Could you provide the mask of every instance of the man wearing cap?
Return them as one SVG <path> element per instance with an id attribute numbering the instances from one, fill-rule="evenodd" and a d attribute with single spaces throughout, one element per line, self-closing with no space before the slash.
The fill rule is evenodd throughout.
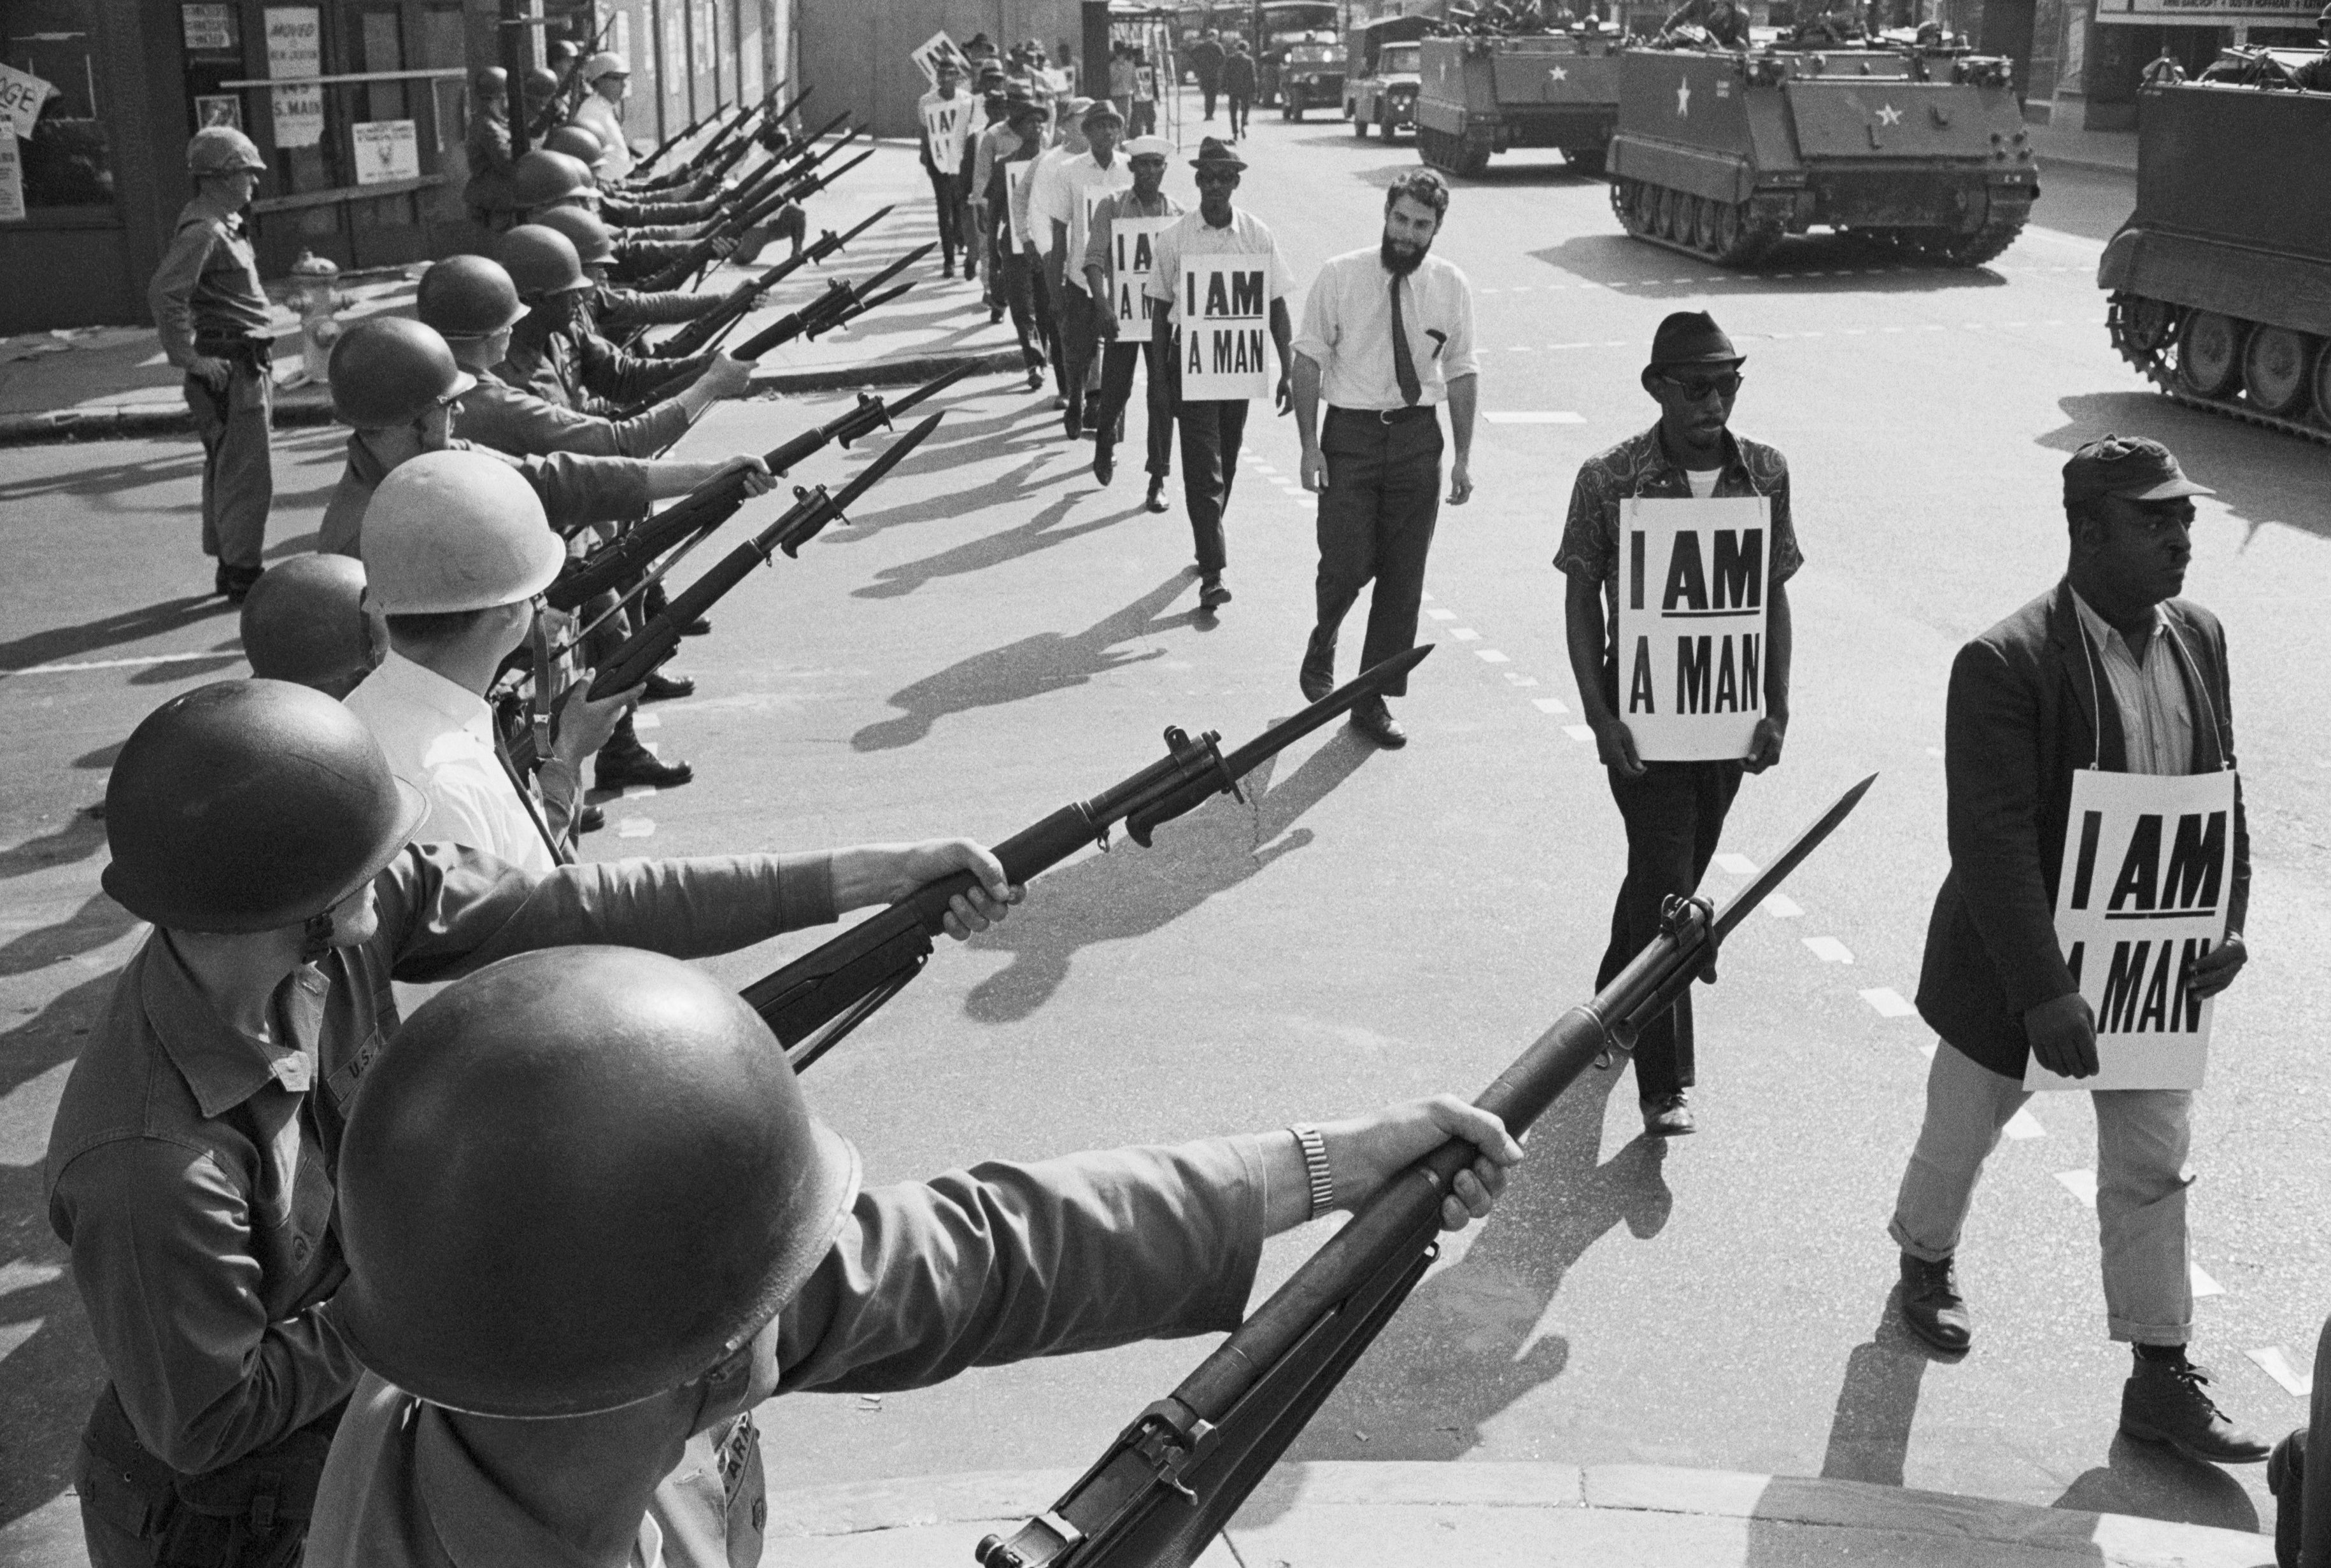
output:
<path id="1" fill-rule="evenodd" d="M 186 159 L 196 193 L 179 213 L 173 238 L 149 286 L 148 302 L 166 356 L 185 372 L 184 391 L 204 452 L 201 500 L 203 551 L 217 560 L 214 590 L 238 604 L 259 576 L 272 488 L 270 435 L 272 394 L 271 306 L 262 288 L 244 215 L 265 166 L 252 140 L 233 127 L 213 126 L 199 130 L 188 143 Z"/>
<path id="2" fill-rule="evenodd" d="M 1094 211 L 1082 266 L 1099 337 L 1106 345 L 1099 404 L 1092 421 L 1096 447 L 1093 473 L 1104 486 L 1114 477 L 1113 450 L 1128 401 L 1136 361 L 1145 361 L 1146 422 L 1146 467 L 1149 479 L 1144 507 L 1152 513 L 1166 510 L 1163 491 L 1170 472 L 1174 430 L 1173 373 L 1165 351 L 1145 328 L 1127 340 L 1115 305 L 1131 281 L 1115 280 L 1115 236 L 1119 220 L 1160 219 L 1182 215 L 1184 207 L 1161 191 L 1171 147 L 1162 138 L 1136 138 L 1124 148 L 1132 186 L 1105 198 Z M 1132 292 L 1144 320 L 1156 309 L 1144 290 Z"/>
<path id="3" fill-rule="evenodd" d="M 1461 271 L 1429 252 L 1448 209 L 1449 186 L 1428 168 L 1403 175 L 1388 188 L 1380 245 L 1331 259 L 1312 283 L 1296 351 L 1295 398 L 1303 485 L 1318 494 L 1317 619 L 1299 672 L 1299 686 L 1310 701 L 1332 689 L 1337 631 L 1363 588 L 1375 582 L 1360 667 L 1365 669 L 1413 647 L 1426 564 L 1437 515 L 1442 441 L 1438 408 L 1448 404 L 1453 450 L 1449 503 L 1461 506 L 1471 495 L 1469 465 L 1479 378 L 1470 284 Z M 1355 727 L 1385 747 L 1402 746 L 1406 737 L 1384 699 L 1405 693 L 1405 677 L 1352 711 Z"/>
<path id="4" fill-rule="evenodd" d="M 1044 368 L 1059 360 L 1057 335 L 1029 211 L 1030 188 L 1036 166 L 1050 150 L 1044 146 L 1046 114 L 1041 105 L 1023 100 L 1011 103 L 1006 115 L 1012 138 L 1008 144 L 998 142 L 987 187 L 993 219 L 998 271 L 1028 376 L 1027 391 L 1041 391 Z"/>
<path id="5" fill-rule="evenodd" d="M 637 163 L 627 142 L 622 107 L 628 90 L 630 70 L 626 58 L 612 51 L 592 54 L 578 72 L 586 90 L 571 119 L 597 137 L 604 149 L 600 169 L 612 181 L 627 179 Z"/>
<path id="6" fill-rule="evenodd" d="M 2326 4 L 2318 14 L 2317 24 L 2319 37 L 2325 44 L 2324 52 L 2316 58 L 2304 63 L 2290 73 L 2292 84 L 2302 90 L 2331 93 L 2331 4 Z"/>
<path id="7" fill-rule="evenodd" d="M 508 117 L 507 71 L 497 66 L 474 71 L 471 81 L 474 101 L 465 140 L 468 176 L 462 196 L 471 220 L 490 232 L 505 231 L 518 221 L 518 204 L 514 185 L 512 147 Z"/>
<path id="8" fill-rule="evenodd" d="M 999 916 L 1009 895 L 993 856 L 966 840 L 818 854 L 628 861 L 531 874 L 476 851 L 409 841 L 426 807 L 352 713 L 323 694 L 278 680 L 234 680 L 198 688 L 151 713 L 124 743 L 108 784 L 106 892 L 153 928 L 125 966 L 62 1090 L 43 1166 L 47 1221 L 64 1245 L 106 1377 L 75 1459 L 74 1485 L 92 1568 L 236 1568 L 297 1562 L 330 1436 L 361 1371 L 329 1304 L 345 1278 L 332 1173 L 350 1099 L 399 1022 L 391 983 L 446 981 L 509 955 L 561 943 L 621 944 L 688 958 L 730 952 L 969 870 L 982 885 L 947 918 L 959 936 Z"/>
<path id="9" fill-rule="evenodd" d="M 952 56 L 941 55 L 935 66 L 936 85 L 918 100 L 918 157 L 933 192 L 945 278 L 954 278 L 956 252 L 962 249 L 968 262 L 971 252 L 965 223 L 965 195 L 958 177 L 965 147 L 972 131 L 973 100 L 961 90 L 961 70 Z"/>
<path id="10" fill-rule="evenodd" d="M 1604 985 L 1656 936 L 1664 900 L 1691 896 L 1705 873 L 1744 773 L 1759 773 L 1778 762 L 1789 716 L 1791 622 L 1785 583 L 1803 564 L 1793 527 L 1787 461 L 1774 449 L 1735 435 L 1727 429 L 1745 359 L 1705 312 L 1675 312 L 1660 322 L 1641 384 L 1661 408 L 1657 425 L 1587 460 L 1578 470 L 1556 565 L 1567 577 L 1565 605 L 1568 652 L 1579 698 L 1627 832 L 1628 860 L 1596 984 Z M 1624 502 L 1631 498 L 1708 499 L 1764 497 L 1769 508 L 1764 709 L 1745 759 L 1722 761 L 1642 761 L 1618 708 L 1620 537 Z M 1695 1079 L 1692 1003 L 1688 993 L 1641 1030 L 1632 1058 L 1646 1134 L 1659 1138 L 1690 1134 L 1697 1126 L 1688 1097 Z"/>
<path id="11" fill-rule="evenodd" d="M 1281 414 L 1292 409 L 1293 333 L 1286 299 L 1291 271 L 1269 227 L 1231 201 L 1246 165 L 1220 140 L 1206 137 L 1193 165 L 1201 204 L 1159 235 L 1146 293 L 1164 307 L 1152 311 L 1152 336 L 1174 365 L 1175 417 L 1180 435 L 1185 499 L 1201 582 L 1200 607 L 1213 610 L 1233 598 L 1222 578 L 1228 564 L 1224 518 L 1249 408 L 1246 400 L 1192 400 L 1181 396 L 1178 347 L 1182 271 L 1186 260 L 1209 255 L 1230 254 L 1268 257 L 1269 327 L 1281 368 L 1274 402 Z"/>
<path id="12" fill-rule="evenodd" d="M 2215 615 L 2179 595 L 2192 552 L 2193 497 L 2212 493 L 2186 478 L 2168 449 L 2151 440 L 2108 435 L 2080 446 L 2063 469 L 2069 565 L 2057 584 L 1959 650 L 1947 694 L 1945 757 L 1951 864 L 1930 917 L 1917 1004 L 1941 1038 L 1928 1076 L 1924 1119 L 1889 1229 L 1899 1253 L 1904 1318 L 1924 1340 L 1950 1354 L 1970 1347 L 1972 1322 L 1955 1279 L 1955 1256 L 1978 1176 L 2004 1125 L 2025 1102 L 2029 1063 L 2076 1080 L 2098 1072 L 2098 1022 L 2059 943 L 2053 911 L 2077 778 L 2086 770 L 2153 775 L 2231 772 L 2236 765 L 2225 636 Z M 2193 1327 L 2186 1211 L 2193 1093 L 2185 1090 L 2124 1089 L 2092 1093 L 2097 1126 L 2096 1201 L 2108 1336 L 2133 1345 L 2134 1364 L 2122 1393 L 2121 1433 L 2218 1463 L 2257 1462 L 2269 1448 L 2221 1412 L 2185 1352 Z M 2236 782 L 2225 938 L 2192 965 L 2191 993 L 2205 999 L 2223 992 L 2247 962 L 2242 933 L 2250 883 L 2249 838 Z"/>
<path id="13" fill-rule="evenodd" d="M 1029 214 L 1046 255 L 1046 281 L 1055 289 L 1066 435 L 1073 441 L 1086 433 L 1085 400 L 1099 342 L 1096 305 L 1082 267 L 1093 206 L 1110 194 L 1130 187 L 1133 175 L 1115 154 L 1124 123 L 1115 106 L 1104 100 L 1089 104 L 1077 121 L 1082 131 L 1083 150 L 1041 164 L 1032 181 Z"/>
<path id="14" fill-rule="evenodd" d="M 995 86 L 983 96 L 985 124 L 970 140 L 965 185 L 972 233 L 966 237 L 985 269 L 983 299 L 989 308 L 991 325 L 1001 321 L 1010 302 L 1003 275 L 996 220 L 1002 209 L 989 197 L 996 162 L 1003 152 L 1018 147 L 1021 138 L 1010 122 L 1014 101 L 1005 91 L 998 76 Z"/>

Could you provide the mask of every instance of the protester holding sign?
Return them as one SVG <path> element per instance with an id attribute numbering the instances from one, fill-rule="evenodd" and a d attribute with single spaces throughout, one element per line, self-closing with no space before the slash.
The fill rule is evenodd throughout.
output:
<path id="1" fill-rule="evenodd" d="M 995 265 L 998 281 L 1011 315 L 1032 393 L 1041 390 L 1051 343 L 1035 253 L 1029 242 L 1028 182 L 1044 146 L 1045 110 L 1023 99 L 1011 103 L 1007 111 L 1008 137 L 994 143 L 987 200 L 996 210 Z"/>
<path id="2" fill-rule="evenodd" d="M 1641 382 L 1662 410 L 1657 425 L 1587 460 L 1578 472 L 1556 565 L 1566 575 L 1567 646 L 1581 702 L 1628 833 L 1629 857 L 1596 985 L 1607 984 L 1657 935 L 1663 900 L 1690 896 L 1705 873 L 1744 772 L 1760 772 L 1778 762 L 1788 719 L 1791 624 L 1784 584 L 1802 563 L 1791 520 L 1788 466 L 1777 450 L 1735 436 L 1727 430 L 1745 359 L 1706 312 L 1676 312 L 1660 323 Z M 1627 518 L 1631 506 L 1658 499 L 1683 501 L 1754 499 L 1762 508 L 1761 561 L 1746 564 L 1747 542 L 1731 516 L 1708 529 L 1710 549 L 1684 557 L 1672 543 L 1644 598 L 1654 604 L 1708 592 L 1705 564 L 1730 539 L 1730 565 L 1761 589 L 1758 670 L 1749 678 L 1763 706 L 1741 749 L 1703 753 L 1698 760 L 1644 760 L 1631 726 L 1706 693 L 1712 710 L 1718 688 L 1692 679 L 1680 693 L 1653 679 L 1627 688 L 1628 707 L 1621 708 L 1621 669 L 1638 651 L 1622 645 L 1622 577 L 1630 577 L 1629 601 L 1644 590 L 1644 561 L 1657 561 Z M 1688 993 L 1641 1031 L 1633 1055 L 1646 1133 L 1664 1138 L 1696 1130 L 1688 1094 L 1696 1079 L 1691 1001 Z M 1737 720 L 1735 713 L 1706 711 L 1692 716 L 1723 737 Z"/>
<path id="3" fill-rule="evenodd" d="M 1308 701 L 1332 690 L 1337 631 L 1363 588 L 1375 582 L 1361 666 L 1369 669 L 1414 645 L 1426 561 L 1437 517 L 1442 439 L 1437 409 L 1447 402 L 1456 451 L 1451 473 L 1450 504 L 1464 504 L 1471 491 L 1469 466 L 1478 381 L 1470 284 L 1458 267 L 1429 253 L 1450 203 L 1448 185 L 1430 169 L 1396 178 L 1388 191 L 1379 246 L 1347 252 L 1328 261 L 1312 283 L 1296 349 L 1295 398 L 1304 488 L 1318 494 L 1317 618 L 1298 677 Z M 1398 748 L 1407 740 L 1383 698 L 1405 694 L 1403 676 L 1353 711 L 1353 724 L 1382 746 Z M 1323 393 L 1328 405 L 1323 427 L 1318 413 Z"/>
<path id="4" fill-rule="evenodd" d="M 1025 180 L 1023 204 L 1016 212 L 1023 223 L 1021 242 L 1031 256 L 1035 271 L 1035 290 L 1045 334 L 1052 353 L 1056 386 L 1055 409 L 1068 408 L 1070 393 L 1061 335 L 1064 286 L 1061 277 L 1063 256 L 1047 250 L 1051 231 L 1042 213 L 1056 202 L 1049 191 L 1060 166 L 1089 153 L 1082 120 L 1093 103 L 1081 96 L 1054 99 L 1054 144 L 1039 151 Z M 1066 211 L 1065 198 L 1057 204 Z"/>
<path id="5" fill-rule="evenodd" d="M 1080 119 L 1087 150 L 1048 164 L 1032 191 L 1030 210 L 1049 260 L 1046 278 L 1059 285 L 1057 302 L 1067 437 L 1072 441 L 1086 433 L 1085 397 L 1100 340 L 1098 318 L 1103 306 L 1089 291 L 1083 263 L 1095 209 L 1115 193 L 1131 187 L 1134 176 L 1114 152 L 1123 131 L 1123 118 L 1113 104 L 1104 100 L 1090 104 Z"/>
<path id="6" fill-rule="evenodd" d="M 935 62 L 936 86 L 921 97 L 917 106 L 920 128 L 919 157 L 933 189 L 945 278 L 954 277 L 956 252 L 963 250 L 967 277 L 975 274 L 975 262 L 966 220 L 965 195 L 960 176 L 966 147 L 974 131 L 975 100 L 962 90 L 959 66 L 952 56 L 942 56 Z"/>
<path id="7" fill-rule="evenodd" d="M 2156 442 L 2108 435 L 2080 447 L 2063 469 L 2070 555 L 2065 579 L 1960 650 L 1950 677 L 1945 739 L 1951 864 L 1930 919 L 1917 1005 L 1943 1039 L 1930 1068 L 1923 1126 L 1902 1182 L 1889 1232 L 1899 1247 L 1905 1319 L 1927 1342 L 1953 1354 L 1971 1344 L 1971 1321 L 1955 1276 L 1954 1257 L 1982 1164 L 2028 1094 L 2023 1082 L 2030 1061 L 2073 1080 L 2111 1069 L 2122 1044 L 2084 995 L 2108 958 L 2092 952 L 2076 967 L 2059 936 L 2081 883 L 2144 916 L 2222 899 L 2222 938 L 2178 969 L 2169 1006 L 2223 992 L 2247 959 L 2241 934 L 2249 888 L 2248 836 L 2237 790 L 2225 635 L 2215 615 L 2177 595 L 2191 556 L 2192 496 L 2206 493 Z M 2186 1212 L 2192 1095 L 2186 1088 L 2136 1088 L 2093 1094 L 2098 1146 L 2096 1201 L 2109 1337 L 2133 1344 L 2136 1363 L 2122 1393 L 2121 1431 L 2220 1463 L 2260 1461 L 2269 1447 L 2221 1412 L 2185 1352 L 2193 1326 Z M 2232 822 L 2173 829 L 2106 834 L 2112 808 L 2093 788 L 2155 789 L 2174 822 L 2184 788 L 2218 774 Z M 2129 844 L 2117 855 L 2098 852 L 2108 835 Z M 2151 920 L 2125 928 L 2143 939 Z"/>
<path id="8" fill-rule="evenodd" d="M 1166 305 L 1152 316 L 1153 341 L 1172 349 L 1175 408 L 1185 473 L 1185 495 L 1195 544 L 1203 608 L 1215 609 L 1233 597 L 1222 578 L 1226 566 L 1225 514 L 1251 399 L 1270 394 L 1281 414 L 1292 409 L 1293 334 L 1286 299 L 1291 271 L 1267 225 L 1230 200 L 1247 165 L 1218 138 L 1206 138 L 1193 163 L 1201 206 L 1159 235 L 1146 294 Z M 1267 329 L 1280 367 L 1275 387 L 1269 378 L 1261 342 Z"/>
<path id="9" fill-rule="evenodd" d="M 1083 265 L 1090 298 L 1100 303 L 1096 312 L 1099 335 L 1106 342 L 1099 406 L 1094 417 L 1096 480 L 1106 486 L 1113 476 L 1113 449 L 1129 397 L 1136 358 L 1145 358 L 1147 423 L 1146 463 L 1149 483 L 1144 507 L 1151 512 L 1165 512 L 1164 488 L 1170 472 L 1174 415 L 1170 364 L 1166 350 L 1152 338 L 1146 326 L 1154 306 L 1145 290 L 1153 269 L 1156 239 L 1185 210 L 1160 188 L 1171 148 L 1162 138 L 1144 138 L 1127 144 L 1126 160 L 1134 182 L 1130 188 L 1104 199 L 1095 211 Z"/>

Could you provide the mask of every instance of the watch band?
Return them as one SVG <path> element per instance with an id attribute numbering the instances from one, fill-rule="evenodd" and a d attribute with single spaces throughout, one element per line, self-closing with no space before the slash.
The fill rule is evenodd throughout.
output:
<path id="1" fill-rule="evenodd" d="M 1309 1193 L 1309 1218 L 1315 1219 L 1335 1208 L 1335 1185 L 1323 1139 L 1316 1127 L 1308 1124 L 1295 1124 L 1287 1129 L 1297 1140 L 1304 1162 Z"/>

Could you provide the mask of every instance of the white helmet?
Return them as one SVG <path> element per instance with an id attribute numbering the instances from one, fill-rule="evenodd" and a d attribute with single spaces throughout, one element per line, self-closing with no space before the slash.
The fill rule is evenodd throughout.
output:
<path id="1" fill-rule="evenodd" d="M 595 84 L 602 78 L 610 75 L 630 75 L 632 71 L 624 55 L 612 52 L 601 52 L 591 56 L 582 68 L 581 74 L 585 82 Z"/>
<path id="2" fill-rule="evenodd" d="M 450 450 L 421 454 L 396 467 L 375 490 L 363 519 L 359 543 L 371 599 L 388 615 L 478 610 L 527 601 L 548 586 L 567 558 L 564 544 L 549 525 L 542 503 L 527 480 L 509 462 L 479 451 Z"/>

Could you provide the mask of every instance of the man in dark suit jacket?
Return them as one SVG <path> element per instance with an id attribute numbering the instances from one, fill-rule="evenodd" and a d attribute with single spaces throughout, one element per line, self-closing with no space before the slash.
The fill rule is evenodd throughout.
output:
<path id="1" fill-rule="evenodd" d="M 1972 1329 L 1952 1261 L 1982 1163 L 2028 1096 L 2022 1086 L 2029 1060 L 2076 1079 L 2098 1072 L 2095 1019 L 2061 954 L 2054 927 L 2056 887 L 2076 769 L 2170 774 L 2232 770 L 2235 759 L 2224 635 L 2217 618 L 2177 594 L 2191 555 L 2192 495 L 2211 493 L 2186 479 L 2168 450 L 2151 441 L 2108 436 L 2080 448 L 2063 470 L 2071 555 L 2065 580 L 1960 650 L 1949 682 L 1946 749 L 1951 865 L 1931 917 L 1917 1004 L 1945 1042 L 1936 1050 L 1920 1136 L 1905 1174 L 1890 1232 L 1901 1249 L 1903 1314 L 1913 1331 L 1946 1354 L 1966 1350 Z M 2255 1462 L 2269 1450 L 2219 1411 L 2184 1351 L 2193 1325 L 2185 1215 L 2191 1092 L 2117 1089 L 2092 1094 L 2098 1126 L 2097 1202 L 2110 1336 L 2133 1343 L 2136 1364 L 2123 1392 L 2122 1431 L 2218 1462 Z M 2247 832 L 2237 791 L 2227 937 L 2193 966 L 2193 991 L 2205 998 L 2224 990 L 2246 960 L 2241 935 L 2250 877 Z"/>

